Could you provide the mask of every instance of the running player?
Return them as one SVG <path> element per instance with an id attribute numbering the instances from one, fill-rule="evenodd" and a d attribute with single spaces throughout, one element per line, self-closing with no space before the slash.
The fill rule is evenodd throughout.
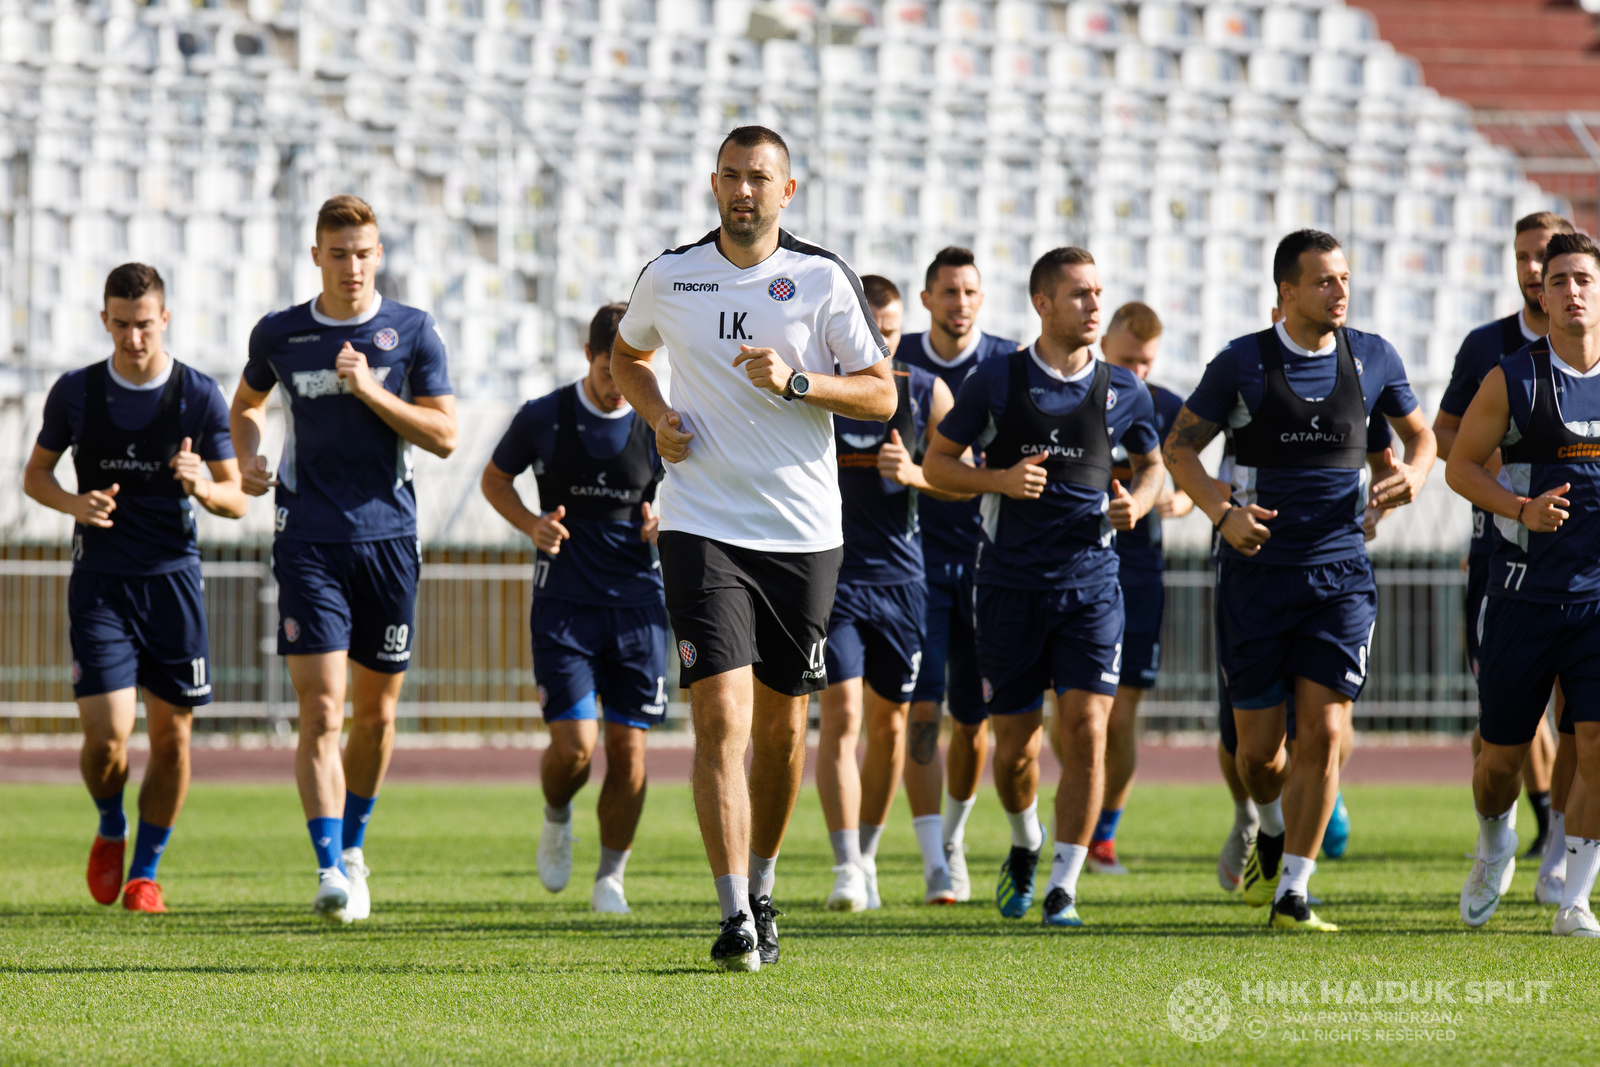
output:
<path id="1" fill-rule="evenodd" d="M 230 411 L 233 443 L 242 459 L 245 492 L 259 496 L 276 487 L 273 569 L 279 586 L 277 652 L 285 657 L 300 706 L 296 777 L 319 872 L 313 910 L 330 921 L 356 921 L 371 914 L 363 840 L 393 748 L 396 705 L 413 647 L 415 594 L 421 566 L 410 445 L 445 458 L 456 448 L 457 429 L 444 343 L 430 315 L 382 298 L 374 287 L 384 257 L 376 218 L 366 202 L 343 194 L 320 206 L 311 256 L 321 271 L 322 293 L 309 302 L 265 316 L 251 333 L 249 356 Z M 281 382 L 288 430 L 276 476 L 260 451 L 268 397 Z M 349 742 L 340 756 L 348 667 L 353 715 Z"/>
<path id="2" fill-rule="evenodd" d="M 735 129 L 720 146 L 711 186 L 722 224 L 698 242 L 665 253 L 643 268 L 613 353 L 613 374 L 629 402 L 657 435 L 658 452 L 669 465 L 661 488 L 659 549 L 665 593 L 696 729 L 693 778 L 696 809 L 721 908 L 722 924 L 711 955 L 726 970 L 753 971 L 779 958 L 772 896 L 776 858 L 801 784 L 809 694 L 827 688 L 826 637 L 842 555 L 841 511 L 831 413 L 867 421 L 888 421 L 895 411 L 896 395 L 885 350 L 858 279 L 839 258 L 778 228 L 779 215 L 795 193 L 783 138 L 762 126 Z M 654 362 L 663 345 L 671 352 L 671 407 L 663 397 Z M 755 760 L 747 776 L 743 757 L 753 739 Z"/>
<path id="3" fill-rule="evenodd" d="M 1501 360 L 1549 333 L 1549 320 L 1540 303 L 1544 250 L 1551 236 L 1575 232 L 1570 222 L 1554 212 L 1536 212 L 1516 221 L 1514 247 L 1517 280 L 1524 306 L 1508 317 L 1483 325 L 1469 333 L 1457 354 L 1450 382 L 1443 396 L 1434 423 L 1441 458 L 1446 460 L 1466 409 L 1485 375 Z M 1476 677 L 1479 658 L 1479 622 L 1488 580 L 1488 568 L 1494 535 L 1490 515 L 1475 507 L 1467 564 L 1466 608 L 1468 661 Z M 1550 838 L 1552 774 L 1556 746 L 1547 730 L 1536 731 L 1522 775 L 1540 832 L 1526 855 L 1540 855 Z M 1560 894 L 1558 869 L 1542 871 L 1535 892 L 1541 903 L 1557 903 Z M 1558 862 L 1565 862 L 1564 842 L 1552 851 Z M 1557 838 L 1563 837 L 1559 808 L 1554 810 Z M 1561 736 L 1572 745 L 1564 723 Z M 1558 690 L 1556 717 L 1561 719 Z M 1567 782 L 1555 791 L 1564 795 Z M 1571 759 L 1563 761 L 1564 769 L 1573 765 Z M 1474 734 L 1474 749 L 1479 748 L 1479 738 Z"/>
<path id="4" fill-rule="evenodd" d="M 1253 906 L 1273 905 L 1268 921 L 1276 927 L 1334 930 L 1311 913 L 1306 888 L 1338 790 L 1338 763 L 1352 703 L 1364 684 L 1377 592 L 1362 535 L 1366 505 L 1393 507 L 1412 501 L 1434 460 L 1434 444 L 1393 347 L 1379 337 L 1343 328 L 1349 296 L 1349 269 L 1336 239 L 1305 229 L 1284 237 L 1274 256 L 1274 276 L 1285 318 L 1267 331 L 1234 340 L 1210 363 L 1169 436 L 1165 449 L 1174 478 L 1222 534 L 1217 572 L 1222 664 L 1238 730 L 1240 774 L 1259 810 L 1260 830 L 1243 879 L 1245 900 Z M 1403 462 L 1386 449 L 1381 477 L 1368 493 L 1366 424 L 1375 409 L 1387 418 L 1406 447 Z M 1224 498 L 1199 462 L 1198 451 L 1226 426 L 1236 449 L 1232 499 Z M 1295 758 L 1285 767 L 1287 677 L 1293 681 L 1297 732 Z"/>
<path id="5" fill-rule="evenodd" d="M 610 372 L 612 347 L 626 304 L 602 306 L 591 321 L 585 351 L 589 370 L 583 379 L 522 406 L 482 473 L 481 488 L 494 509 L 536 545 L 535 585 L 530 627 L 540 703 L 550 737 L 540 761 L 546 816 L 537 855 L 538 876 L 546 889 L 557 894 L 567 886 L 572 870 L 572 799 L 588 780 L 602 712 L 605 720 L 606 772 L 598 803 L 602 855 L 590 896 L 593 911 L 628 914 L 623 878 L 646 792 L 645 731 L 664 720 L 667 622 L 658 569 L 651 550 L 658 523 L 651 504 L 661 471 L 652 430 L 628 406 Z M 526 509 L 512 480 L 531 465 L 538 481 L 540 515 Z"/>
<path id="6" fill-rule="evenodd" d="M 88 886 L 96 902 L 110 905 L 121 895 L 127 911 L 165 912 L 156 870 L 188 790 L 193 709 L 212 701 L 199 549 L 191 497 L 212 514 L 239 519 L 248 508 L 227 427 L 226 403 L 215 380 L 170 358 L 162 341 L 170 319 L 159 272 L 143 263 L 116 267 L 105 280 L 101 318 L 115 345 L 110 359 L 62 376 L 49 391 L 39 434 L 23 474 L 26 495 L 75 519 L 68 599 L 73 685 L 85 738 L 79 765 L 100 817 L 88 864 Z M 151 754 L 139 795 L 139 823 L 132 863 L 123 881 L 127 828 L 122 802 L 139 690 L 143 689 Z M 53 473 L 66 449 L 73 449 L 77 493 L 64 490 Z"/>
<path id="7" fill-rule="evenodd" d="M 1567 868 L 1563 896 L 1551 930 L 1557 935 L 1600 937 L 1589 899 L 1600 860 L 1600 770 L 1600 495 L 1600 387 L 1600 250 L 1588 235 L 1557 233 L 1545 247 L 1541 304 L 1549 319 L 1549 337 L 1534 341 L 1489 370 L 1462 419 L 1446 471 L 1451 488 L 1494 517 L 1498 537 L 1493 544 L 1480 650 L 1480 752 L 1474 766 L 1473 793 L 1480 827 L 1472 869 L 1460 895 L 1460 917 L 1468 926 L 1482 926 L 1492 916 L 1514 872 L 1517 841 L 1514 822 L 1519 780 L 1529 745 L 1542 724 L 1554 681 L 1560 677 L 1577 740 L 1576 775 L 1566 802 Z M 1497 448 L 1503 463 L 1497 479 L 1490 469 Z"/>
<path id="8" fill-rule="evenodd" d="M 844 557 L 825 647 L 829 686 L 820 696 L 821 723 L 816 780 L 834 855 L 835 884 L 826 902 L 831 911 L 871 910 L 880 907 L 875 855 L 905 763 L 906 717 L 921 658 L 926 596 L 918 512 L 920 498 L 952 499 L 927 484 L 920 465 L 929 429 L 954 406 L 948 387 L 930 372 L 896 363 L 893 368 L 898 400 L 894 417 L 886 424 L 835 417 L 835 444 L 843 511 Z M 885 278 L 869 275 L 860 280 L 881 332 L 899 301 L 899 291 Z M 913 818 L 938 814 L 938 792 L 910 796 Z M 864 720 L 868 742 L 858 770 L 856 753 Z"/>
<path id="9" fill-rule="evenodd" d="M 1163 487 L 1151 514 L 1141 518 L 1132 530 L 1118 534 L 1115 541 L 1125 613 L 1120 677 L 1107 726 L 1105 798 L 1089 844 L 1088 868 L 1096 873 L 1128 874 L 1115 854 L 1115 836 L 1137 766 L 1137 708 L 1144 693 L 1154 686 L 1158 674 L 1164 600 L 1161 520 L 1180 517 L 1192 510 L 1192 502 L 1184 492 Z M 1154 309 L 1135 301 L 1116 309 L 1100 346 L 1106 363 L 1132 371 L 1149 388 L 1158 437 L 1164 439 L 1183 403 L 1182 397 L 1147 381 L 1158 354 L 1162 325 Z M 1127 485 L 1134 480 L 1125 445 L 1113 449 L 1113 477 Z"/>
<path id="10" fill-rule="evenodd" d="M 1120 675 L 1124 615 L 1113 530 L 1128 531 L 1151 510 L 1164 482 L 1150 393 L 1131 371 L 1096 360 L 1091 347 L 1099 334 L 1101 288 L 1097 269 L 1089 252 L 1068 246 L 1045 253 L 1031 270 L 1030 293 L 1043 326 L 1034 346 L 982 364 L 962 388 L 951 415 L 939 425 L 924 465 L 932 484 L 951 492 L 982 493 L 984 541 L 976 576 L 976 622 L 985 709 L 996 732 L 995 784 L 1011 825 L 1012 848 L 1001 869 L 995 900 L 1003 916 L 1020 919 L 1031 905 L 1043 830 L 1037 815 L 1038 755 L 1042 740 L 1042 689 L 1054 687 L 1058 700 L 1054 726 L 1063 767 L 1055 803 L 1055 848 L 1042 913 L 1048 926 L 1079 926 L 1076 886 L 1101 805 L 1105 779 L 1105 729 Z M 1124 442 L 1133 477 L 1130 487 L 1112 478 L 1112 450 Z M 976 469 L 960 462 L 965 449 L 983 446 L 988 466 Z"/>
<path id="11" fill-rule="evenodd" d="M 920 503 L 928 610 L 921 668 L 912 698 L 905 777 L 914 812 L 913 824 L 923 859 L 927 904 L 947 904 L 971 899 L 964 835 L 989 747 L 973 622 L 973 577 L 982 527 L 977 500 L 928 500 Z M 931 317 L 928 331 L 906 336 L 897 356 L 905 363 L 937 374 L 955 396 L 977 367 L 993 356 L 1017 351 L 1018 342 L 980 332 L 976 322 L 985 298 L 972 251 L 954 246 L 941 250 L 927 268 L 921 301 Z M 947 699 L 953 725 L 947 754 L 948 790 L 941 819 L 937 801 L 946 786 L 938 758 L 941 711 Z M 934 797 L 928 813 L 914 814 L 925 806 L 917 797 Z M 973 449 L 973 459 L 981 465 L 981 449 Z"/>

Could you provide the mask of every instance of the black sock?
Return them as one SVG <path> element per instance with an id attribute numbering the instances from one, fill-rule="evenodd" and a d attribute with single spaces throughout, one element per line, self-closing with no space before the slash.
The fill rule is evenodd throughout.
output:
<path id="1" fill-rule="evenodd" d="M 1527 795 L 1532 805 L 1537 824 L 1537 836 L 1539 840 L 1544 840 L 1547 836 L 1549 828 L 1551 805 L 1550 794 L 1549 790 L 1536 792 L 1529 790 Z"/>
<path id="2" fill-rule="evenodd" d="M 1259 853 L 1261 870 L 1265 878 L 1270 879 L 1277 875 L 1283 854 L 1286 834 L 1280 834 L 1275 836 L 1259 833 L 1257 839 L 1257 848 Z"/>

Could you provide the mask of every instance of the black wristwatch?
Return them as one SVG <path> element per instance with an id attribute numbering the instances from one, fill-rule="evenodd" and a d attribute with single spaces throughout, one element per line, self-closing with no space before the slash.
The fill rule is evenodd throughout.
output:
<path id="1" fill-rule="evenodd" d="M 811 385 L 808 375 L 802 371 L 796 371 L 792 373 L 783 395 L 786 400 L 803 400 L 809 393 Z"/>

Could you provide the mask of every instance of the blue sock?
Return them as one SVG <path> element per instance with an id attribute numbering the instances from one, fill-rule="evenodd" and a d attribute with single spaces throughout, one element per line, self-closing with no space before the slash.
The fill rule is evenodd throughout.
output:
<path id="1" fill-rule="evenodd" d="M 100 814 L 98 836 L 111 840 L 124 839 L 127 834 L 127 822 L 123 809 L 123 792 L 119 791 L 114 796 L 103 798 L 92 798 Z"/>
<path id="2" fill-rule="evenodd" d="M 341 856 L 342 828 L 342 818 L 316 818 L 308 821 L 307 825 L 316 855 L 318 868 L 323 869 L 336 867 L 343 871 Z"/>
<path id="3" fill-rule="evenodd" d="M 1122 809 L 1111 810 L 1103 809 L 1098 819 L 1092 835 L 1092 841 L 1109 841 L 1114 840 L 1118 824 L 1122 813 Z"/>
<path id="4" fill-rule="evenodd" d="M 343 819 L 342 847 L 346 849 L 363 847 L 364 837 L 377 797 L 366 798 L 347 791 Z"/>
<path id="5" fill-rule="evenodd" d="M 133 858 L 127 877 L 129 881 L 140 878 L 155 880 L 160 859 L 172 832 L 172 828 L 156 826 L 141 819 L 139 823 Z"/>

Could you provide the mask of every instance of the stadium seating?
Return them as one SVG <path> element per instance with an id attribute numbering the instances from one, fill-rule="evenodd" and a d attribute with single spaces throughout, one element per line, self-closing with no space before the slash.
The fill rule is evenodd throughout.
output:
<path id="1" fill-rule="evenodd" d="M 172 349 L 232 385 L 259 315 L 315 292 L 316 277 L 306 257 L 316 205 L 333 192 L 356 191 L 378 207 L 388 248 L 382 291 L 433 311 L 450 346 L 462 396 L 494 405 L 542 392 L 580 367 L 579 328 L 600 302 L 625 297 L 644 260 L 715 225 L 705 186 L 717 140 L 734 123 L 763 121 L 790 136 L 802 190 L 786 223 L 915 293 L 923 264 L 947 242 L 974 246 L 988 283 L 987 329 L 1026 337 L 1035 327 L 1024 289 L 1031 258 L 1056 243 L 1083 243 L 1101 257 L 1110 301 L 1145 298 L 1170 322 L 1164 379 L 1188 385 L 1223 340 L 1264 323 L 1273 296 L 1266 269 L 1275 237 L 1301 224 L 1328 227 L 1349 239 L 1357 266 L 1355 324 L 1393 337 L 1432 404 L 1463 332 L 1513 299 L 1506 227 L 1515 214 L 1552 203 L 1471 127 L 1469 114 L 1423 85 L 1419 66 L 1384 43 L 1370 14 L 1328 0 L 1111 3 L 1104 0 L 831 0 L 823 37 L 815 3 L 736 0 L 256 0 L 0 2 L 0 90 L 7 112 L 0 208 L 10 261 L 0 280 L 15 314 L 0 317 L 7 362 L 0 388 L 24 410 L 58 372 L 100 355 L 98 279 L 117 261 L 148 259 L 171 279 Z"/>

